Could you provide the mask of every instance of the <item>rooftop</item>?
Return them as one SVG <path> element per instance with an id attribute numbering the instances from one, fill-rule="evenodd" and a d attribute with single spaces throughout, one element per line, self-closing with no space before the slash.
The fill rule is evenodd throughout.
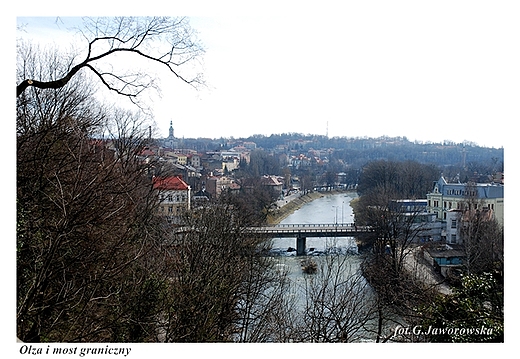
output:
<path id="1" fill-rule="evenodd" d="M 187 190 L 190 188 L 187 183 L 183 181 L 181 176 L 171 176 L 167 177 L 153 177 L 153 185 L 154 189 L 161 190 Z"/>
<path id="2" fill-rule="evenodd" d="M 436 185 L 438 192 L 444 195 L 457 196 L 463 197 L 468 195 L 467 191 L 472 190 L 476 191 L 477 198 L 504 198 L 504 185 L 497 183 L 478 183 L 474 184 L 462 183 L 448 183 L 443 176 L 437 181 Z"/>

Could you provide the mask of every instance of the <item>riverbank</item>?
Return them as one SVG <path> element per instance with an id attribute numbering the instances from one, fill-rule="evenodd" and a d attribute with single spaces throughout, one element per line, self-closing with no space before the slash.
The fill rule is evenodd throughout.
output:
<path id="1" fill-rule="evenodd" d="M 302 207 L 306 204 L 311 202 L 317 199 L 330 195 L 346 193 L 356 193 L 355 191 L 335 190 L 331 190 L 333 191 L 317 192 L 319 191 L 309 192 L 304 195 L 297 196 L 287 200 L 287 202 L 280 206 L 280 203 L 278 208 L 268 215 L 268 219 L 267 220 L 269 224 L 277 224 Z"/>

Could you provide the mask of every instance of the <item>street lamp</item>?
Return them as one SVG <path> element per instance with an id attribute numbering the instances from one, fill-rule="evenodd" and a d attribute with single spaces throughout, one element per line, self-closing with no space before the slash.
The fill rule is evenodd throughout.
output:
<path id="1" fill-rule="evenodd" d="M 344 225 L 344 201 L 342 201 L 342 225 Z"/>
<path id="2" fill-rule="evenodd" d="M 335 210 L 335 219 L 334 223 L 337 227 L 338 222 L 337 217 L 338 219 L 338 207 L 340 206 L 332 206 Z"/>

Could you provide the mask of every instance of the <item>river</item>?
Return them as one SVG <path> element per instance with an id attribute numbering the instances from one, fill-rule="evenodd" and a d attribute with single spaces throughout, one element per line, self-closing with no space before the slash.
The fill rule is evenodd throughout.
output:
<path id="1" fill-rule="evenodd" d="M 326 266 L 328 256 L 332 254 L 341 256 L 343 272 L 342 276 L 348 277 L 354 272 L 358 271 L 361 261 L 355 239 L 351 237 L 323 238 L 316 238 L 308 237 L 306 245 L 306 256 L 296 256 L 296 238 L 273 238 L 271 253 L 279 268 L 285 270 L 296 288 L 304 288 L 306 275 L 302 269 L 302 261 L 310 257 L 319 267 Z M 283 220 L 279 224 L 348 224 L 354 222 L 354 216 L 350 201 L 357 197 L 357 193 L 343 193 L 324 196 L 306 204 Z"/>
<path id="2" fill-rule="evenodd" d="M 333 238 L 317 238 L 307 237 L 306 256 L 296 256 L 296 238 L 278 238 L 272 240 L 272 257 L 281 272 L 286 274 L 291 283 L 291 289 L 288 295 L 293 299 L 292 309 L 297 312 L 304 313 L 308 311 L 309 299 L 307 291 L 314 278 L 317 285 L 328 285 L 328 293 L 336 293 L 329 298 L 331 307 L 335 307 L 339 316 L 339 303 L 349 303 L 359 315 L 355 314 L 348 314 L 346 310 L 340 313 L 346 317 L 336 318 L 351 329 L 355 336 L 354 341 L 372 341 L 370 333 L 365 331 L 368 326 L 373 326 L 373 320 L 365 321 L 361 329 L 353 329 L 358 323 L 356 318 L 362 318 L 365 311 L 362 307 L 368 304 L 373 297 L 372 290 L 367 284 L 365 279 L 359 276 L 359 269 L 363 258 L 358 253 L 357 245 L 355 239 L 351 237 Z M 279 223 L 282 224 L 347 224 L 354 223 L 354 216 L 350 201 L 357 197 L 356 193 L 337 193 L 324 196 L 306 204 Z M 302 262 L 311 259 L 317 266 L 317 272 L 313 274 L 305 274 L 302 267 Z M 334 273 L 332 277 L 325 277 L 327 273 Z M 357 287 L 360 291 L 356 292 Z"/>
<path id="3" fill-rule="evenodd" d="M 354 222 L 354 216 L 350 201 L 358 196 L 356 193 L 344 193 L 340 194 L 333 194 L 324 196 L 306 204 L 284 219 L 280 224 L 349 224 Z M 354 239 L 350 237 L 324 238 L 316 238 L 308 237 L 306 246 L 308 255 L 319 255 L 326 254 L 330 252 L 339 252 L 345 254 L 357 254 L 357 245 Z M 292 249 L 296 248 L 296 238 L 277 238 L 272 240 L 272 253 L 276 255 L 287 256 L 295 256 L 297 252 L 287 249 Z"/>

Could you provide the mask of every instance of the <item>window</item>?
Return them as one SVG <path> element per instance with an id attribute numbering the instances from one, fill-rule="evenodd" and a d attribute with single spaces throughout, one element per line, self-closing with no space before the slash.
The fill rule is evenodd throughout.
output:
<path id="1" fill-rule="evenodd" d="M 451 228 L 453 229 L 457 228 L 457 220 L 453 219 L 451 221 Z"/>

